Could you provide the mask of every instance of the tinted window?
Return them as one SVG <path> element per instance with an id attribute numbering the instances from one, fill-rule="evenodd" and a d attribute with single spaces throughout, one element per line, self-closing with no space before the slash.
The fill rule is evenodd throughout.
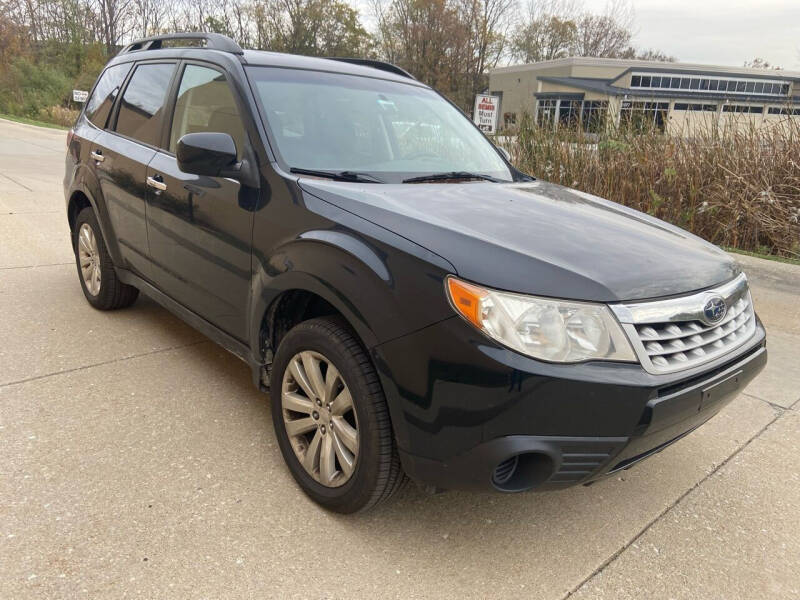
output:
<path id="1" fill-rule="evenodd" d="M 100 128 L 104 128 L 114 102 L 121 86 L 130 69 L 131 63 L 113 66 L 105 70 L 101 76 L 93 92 L 86 105 L 85 113 L 91 122 Z"/>
<path id="2" fill-rule="evenodd" d="M 173 64 L 144 64 L 137 67 L 126 88 L 121 101 L 116 127 L 118 133 L 154 146 L 159 144 L 161 135 L 162 112 L 174 66 Z"/>
<path id="3" fill-rule="evenodd" d="M 187 133 L 206 132 L 215 132 L 228 133 L 235 141 L 238 155 L 241 159 L 247 138 L 233 94 L 223 74 L 214 69 L 188 64 L 183 73 L 176 103 L 170 136 L 169 151 L 175 152 L 178 140 Z"/>

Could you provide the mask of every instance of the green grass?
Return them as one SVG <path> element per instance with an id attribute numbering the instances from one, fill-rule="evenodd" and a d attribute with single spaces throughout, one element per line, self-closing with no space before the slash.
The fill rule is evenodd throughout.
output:
<path id="1" fill-rule="evenodd" d="M 724 250 L 731 253 L 739 254 L 762 259 L 785 263 L 800 266 L 800 259 L 761 253 L 743 250 L 730 247 L 723 247 Z"/>
<path id="2" fill-rule="evenodd" d="M 19 116 L 4 114 L 0 113 L 0 119 L 3 119 L 15 122 L 42 127 L 55 129 L 65 131 L 70 128 L 59 125 Z"/>

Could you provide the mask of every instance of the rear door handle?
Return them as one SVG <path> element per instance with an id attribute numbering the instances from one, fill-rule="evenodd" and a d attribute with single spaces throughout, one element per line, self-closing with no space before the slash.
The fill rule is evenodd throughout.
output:
<path id="1" fill-rule="evenodd" d="M 95 150 L 97 151 L 92 151 L 90 155 L 95 160 L 99 162 L 101 162 L 105 160 L 105 158 L 100 150 Z"/>
<path id="2" fill-rule="evenodd" d="M 163 181 L 159 181 L 160 177 L 157 179 L 151 176 L 147 176 L 147 185 L 161 191 L 167 190 L 167 185 Z"/>

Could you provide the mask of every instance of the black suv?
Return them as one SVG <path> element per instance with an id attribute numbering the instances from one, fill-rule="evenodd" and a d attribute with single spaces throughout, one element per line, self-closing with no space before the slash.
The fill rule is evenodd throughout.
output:
<path id="1" fill-rule="evenodd" d="M 429 488 L 514 491 L 558 488 L 594 480 L 626 468 L 671 444 L 710 418 L 766 364 L 765 332 L 754 311 L 745 276 L 725 253 L 683 230 L 600 198 L 538 180 L 521 173 L 455 106 L 399 68 L 375 61 L 313 58 L 242 50 L 231 39 L 213 34 L 178 34 L 145 39 L 127 46 L 106 67 L 68 138 L 65 191 L 80 284 L 89 303 L 100 310 L 130 306 L 140 290 L 250 364 L 255 385 L 270 390 L 275 431 L 284 458 L 301 488 L 320 504 L 342 513 L 365 509 L 390 496 L 408 476 Z"/>

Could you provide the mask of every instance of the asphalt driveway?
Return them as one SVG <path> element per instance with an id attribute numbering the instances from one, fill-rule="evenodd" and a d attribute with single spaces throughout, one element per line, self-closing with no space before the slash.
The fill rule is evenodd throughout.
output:
<path id="1" fill-rule="evenodd" d="M 757 307 L 769 333 L 770 361 L 766 371 L 712 421 L 652 459 L 618 477 L 590 486 L 549 494 L 491 495 L 451 493 L 429 496 L 411 485 L 392 503 L 362 516 L 344 517 L 324 513 L 298 490 L 283 464 L 271 426 L 268 396 L 253 389 L 247 366 L 143 296 L 130 309 L 106 314 L 92 309 L 82 297 L 70 246 L 62 189 L 65 132 L 0 121 L 0 598 L 565 598 L 798 598 L 800 589 L 800 267 L 742 257 Z"/>

